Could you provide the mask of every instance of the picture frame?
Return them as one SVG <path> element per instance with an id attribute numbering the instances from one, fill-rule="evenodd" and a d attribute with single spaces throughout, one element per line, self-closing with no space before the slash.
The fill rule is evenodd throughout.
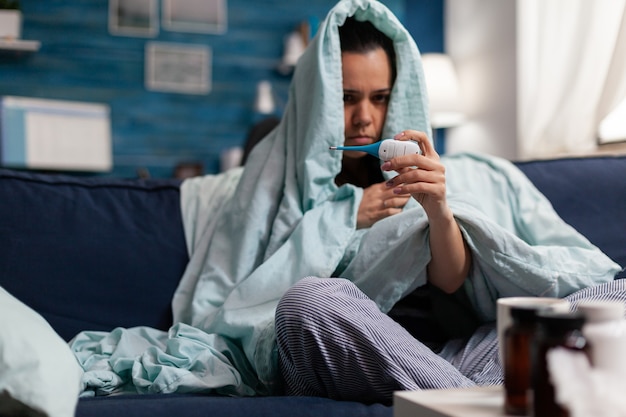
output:
<path id="1" fill-rule="evenodd" d="M 211 89 L 211 73 L 212 51 L 208 46 L 202 45 L 154 42 L 147 42 L 145 52 L 145 84 L 147 89 L 154 91 L 196 94 L 208 94 Z"/>
<path id="2" fill-rule="evenodd" d="M 226 32 L 227 28 L 227 0 L 163 0 L 162 9 L 162 25 L 164 29 L 172 31 L 204 33 L 211 34 L 222 34 Z"/>
<path id="3" fill-rule="evenodd" d="M 109 32 L 113 35 L 145 37 L 156 37 L 159 31 L 158 6 L 158 0 L 109 0 L 109 11 L 108 22 Z"/>

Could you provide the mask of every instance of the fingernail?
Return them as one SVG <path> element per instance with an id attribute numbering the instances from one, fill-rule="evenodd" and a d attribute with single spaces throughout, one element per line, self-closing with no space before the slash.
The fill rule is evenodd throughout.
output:
<path id="1" fill-rule="evenodd" d="M 398 139 L 404 136 L 405 134 L 405 132 L 401 132 L 397 134 L 394 137 L 394 139 Z"/>
<path id="2" fill-rule="evenodd" d="M 388 160 L 381 165 L 381 169 L 385 171 L 387 171 L 391 169 L 391 164 Z"/>
<path id="3" fill-rule="evenodd" d="M 388 187 L 389 188 L 394 186 L 394 184 L 393 180 L 388 180 L 386 183 L 386 187 Z"/>

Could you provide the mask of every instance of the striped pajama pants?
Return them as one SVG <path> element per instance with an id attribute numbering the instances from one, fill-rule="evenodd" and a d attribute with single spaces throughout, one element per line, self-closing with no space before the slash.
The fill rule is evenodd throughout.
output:
<path id="1" fill-rule="evenodd" d="M 317 396 L 368 403 L 391 403 L 394 391 L 495 385 L 503 383 L 503 374 L 498 355 L 498 346 L 495 322 L 480 326 L 468 340 L 449 340 L 437 354 L 411 335 L 401 326 L 384 313 L 350 281 L 344 279 L 307 277 L 298 282 L 284 294 L 276 310 L 276 329 L 279 363 L 287 395 Z M 585 299 L 626 300 L 626 280 L 618 280 L 578 291 L 567 297 L 574 309 L 577 302 Z"/>

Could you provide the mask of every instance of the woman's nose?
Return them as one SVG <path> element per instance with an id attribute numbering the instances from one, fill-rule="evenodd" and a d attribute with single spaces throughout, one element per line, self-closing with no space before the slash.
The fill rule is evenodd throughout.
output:
<path id="1" fill-rule="evenodd" d="M 353 117 L 353 121 L 355 125 L 362 126 L 370 124 L 372 121 L 372 112 L 368 102 L 364 102 L 359 104 L 355 110 L 355 113 Z"/>

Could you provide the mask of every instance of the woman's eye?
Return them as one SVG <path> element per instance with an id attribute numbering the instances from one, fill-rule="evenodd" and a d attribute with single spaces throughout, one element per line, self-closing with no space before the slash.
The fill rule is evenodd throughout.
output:
<path id="1" fill-rule="evenodd" d="M 382 103 L 387 103 L 389 100 L 390 96 L 386 94 L 381 94 L 373 97 L 373 101 L 375 102 Z"/>
<path id="2" fill-rule="evenodd" d="M 354 101 L 355 100 L 353 95 L 351 94 L 344 94 L 343 99 L 344 103 L 349 103 Z"/>

